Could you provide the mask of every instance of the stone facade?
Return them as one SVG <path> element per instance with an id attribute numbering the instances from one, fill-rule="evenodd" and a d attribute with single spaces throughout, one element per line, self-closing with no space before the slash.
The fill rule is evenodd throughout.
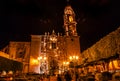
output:
<path id="1" fill-rule="evenodd" d="M 78 56 L 78 57 L 80 56 L 80 45 L 79 45 L 79 36 L 73 36 L 72 38 L 71 36 L 59 36 L 59 35 L 56 35 L 56 39 L 58 40 L 54 44 L 49 40 L 52 35 L 52 34 L 51 35 L 38 35 L 38 36 L 37 35 L 33 35 L 31 36 L 31 55 L 30 55 L 30 60 L 31 62 L 30 62 L 30 70 L 29 71 L 32 72 L 33 70 L 36 70 L 34 72 L 36 71 L 36 72 L 42 72 L 40 71 L 41 62 L 44 64 L 46 62 L 46 66 L 47 68 L 46 69 L 47 71 L 50 70 L 51 67 L 53 67 L 53 66 L 51 66 L 52 65 L 51 63 L 53 59 L 56 62 L 56 64 L 58 64 L 58 65 L 55 65 L 59 67 L 54 67 L 55 68 L 59 70 L 59 69 L 63 69 L 62 65 L 63 66 L 63 62 L 66 62 L 67 61 L 67 62 L 70 62 L 70 59 L 69 58 L 70 56 Z M 32 63 L 33 62 L 33 59 L 39 60 L 37 59 L 38 57 L 42 57 L 41 59 L 42 59 L 42 61 L 39 61 L 39 63 L 36 62 L 36 63 Z M 43 61 L 44 59 L 42 59 L 43 57 L 46 57 L 47 59 L 46 61 Z M 54 46 L 54 45 L 56 45 Z M 78 59 L 79 60 L 79 59 Z M 68 67 L 69 67 L 69 66 Z"/>
<path id="2" fill-rule="evenodd" d="M 17 42 L 13 41 L 9 43 L 9 59 L 12 59 L 23 63 L 23 71 L 24 73 L 28 72 L 29 64 L 30 48 L 32 48 L 30 46 L 30 42 Z"/>
<path id="3" fill-rule="evenodd" d="M 65 46 L 67 57 L 68 61 L 70 56 L 80 56 L 80 46 L 79 41 L 80 43 L 79 38 L 79 36 L 67 36 L 63 37 L 65 38 Z M 81 57 L 79 57 L 79 58 L 80 58 Z"/>
<path id="4" fill-rule="evenodd" d="M 29 42 L 15 42 L 17 41 L 10 42 L 9 47 L 9 51 L 10 57 L 11 59 L 15 59 L 23 63 L 23 72 L 33 72 L 38 73 L 49 72 L 54 70 L 54 72 L 58 72 L 60 70 L 62 71 L 64 69 L 64 65 L 63 62 L 70 62 L 72 61 L 68 58 L 71 56 L 73 57 L 75 56 L 79 57 L 80 59 L 80 45 L 79 36 L 77 34 L 76 25 L 77 23 L 75 19 L 75 14 L 71 6 L 66 6 L 64 12 L 64 23 L 65 35 L 56 34 L 54 31 L 50 34 L 51 33 L 45 33 L 45 35 L 31 35 L 31 41 Z M 79 64 L 79 59 L 77 58 L 76 62 L 77 61 Z M 69 65 L 67 65 L 67 68 L 69 68 Z"/>

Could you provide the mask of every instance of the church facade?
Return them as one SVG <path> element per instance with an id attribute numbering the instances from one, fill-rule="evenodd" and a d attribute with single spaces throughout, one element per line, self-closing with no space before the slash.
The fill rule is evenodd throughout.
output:
<path id="1" fill-rule="evenodd" d="M 64 20 L 64 25 L 65 35 L 62 35 L 59 33 L 56 34 L 54 30 L 50 34 L 49 32 L 44 34 L 45 35 L 31 35 L 31 41 L 29 42 L 19 42 L 13 41 L 9 43 L 9 58 L 14 59 L 23 63 L 23 72 L 25 73 L 30 72 L 41 73 L 57 73 L 64 72 L 64 71 L 69 69 L 70 67 L 70 63 L 77 62 L 75 63 L 79 64 L 80 56 L 80 42 L 79 40 L 80 38 L 77 33 L 76 27 L 77 23 L 75 19 L 75 14 L 73 10 L 70 5 L 69 5 L 65 7 L 64 12 L 63 18 Z"/>
<path id="2" fill-rule="evenodd" d="M 42 73 L 47 72 L 51 73 L 53 72 L 55 73 L 62 72 L 69 69 L 70 62 L 75 60 L 75 58 L 78 62 L 80 55 L 80 45 L 79 36 L 77 34 L 76 25 L 77 23 L 75 19 L 75 14 L 71 6 L 66 6 L 64 10 L 64 14 L 63 19 L 64 17 L 64 23 L 65 35 L 62 35 L 59 33 L 56 34 L 54 30 L 53 30 L 51 34 L 49 33 L 45 33 L 45 35 L 31 35 L 31 45 L 30 60 L 29 71 L 32 72 L 33 72 L 34 69 L 37 72 Z M 38 64 L 37 62 L 38 59 Z M 32 63 L 35 62 L 37 63 Z M 71 58 L 73 59 L 70 59 Z M 40 66 L 37 66 L 38 65 Z"/>

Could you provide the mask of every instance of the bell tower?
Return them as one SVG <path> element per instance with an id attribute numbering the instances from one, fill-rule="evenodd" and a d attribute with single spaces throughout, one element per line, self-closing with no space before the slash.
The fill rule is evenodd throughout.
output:
<path id="1" fill-rule="evenodd" d="M 64 10 L 64 14 L 63 15 L 64 22 L 65 36 L 64 35 L 65 39 L 65 46 L 66 56 L 66 60 L 70 61 L 71 63 L 75 58 L 76 57 L 79 59 L 76 59 L 77 64 L 79 64 L 80 58 L 81 60 L 81 56 L 80 53 L 81 55 L 80 50 L 80 40 L 79 42 L 80 36 L 78 36 L 76 28 L 77 23 L 75 17 L 75 13 L 70 5 L 67 5 Z"/>
<path id="2" fill-rule="evenodd" d="M 76 25 L 77 23 L 75 19 L 75 14 L 71 6 L 69 5 L 65 7 L 64 12 L 64 24 L 65 32 L 66 36 L 77 36 Z"/>

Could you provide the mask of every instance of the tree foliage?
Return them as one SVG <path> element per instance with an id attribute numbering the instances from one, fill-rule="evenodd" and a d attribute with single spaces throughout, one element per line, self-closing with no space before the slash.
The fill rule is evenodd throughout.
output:
<path id="1" fill-rule="evenodd" d="M 92 46 L 83 52 L 82 51 L 83 62 L 85 58 L 87 58 L 87 62 L 90 62 L 102 59 L 104 58 L 105 59 L 115 56 L 117 54 L 119 54 L 120 56 L 120 26 L 118 29 L 110 33 L 106 36 L 101 39 Z"/>

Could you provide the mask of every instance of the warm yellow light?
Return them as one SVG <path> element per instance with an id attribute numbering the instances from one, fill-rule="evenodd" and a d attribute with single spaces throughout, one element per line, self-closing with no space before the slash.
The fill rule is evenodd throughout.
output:
<path id="1" fill-rule="evenodd" d="M 44 57 L 44 61 L 45 60 L 48 58 Z"/>
<path id="2" fill-rule="evenodd" d="M 66 64 L 69 64 L 69 62 L 66 62 Z"/>
<path id="3" fill-rule="evenodd" d="M 50 45 L 49 49 L 51 49 L 53 47 Z"/>
<path id="4" fill-rule="evenodd" d="M 109 69 L 110 69 L 114 68 L 112 66 L 112 62 L 110 62 L 109 65 Z"/>
<path id="5" fill-rule="evenodd" d="M 31 64 L 34 65 L 38 65 L 39 63 L 37 59 L 31 59 Z"/>
<path id="6" fill-rule="evenodd" d="M 77 56 L 70 56 L 70 58 L 69 56 L 70 60 L 78 60 L 79 57 Z"/>
<path id="7" fill-rule="evenodd" d="M 76 59 L 78 59 L 78 56 L 76 56 Z"/>
<path id="8" fill-rule="evenodd" d="M 119 65 L 117 61 L 118 60 L 114 60 L 109 63 L 109 68 L 112 69 L 120 69 Z"/>
<path id="9" fill-rule="evenodd" d="M 57 55 L 56 53 L 55 57 L 59 56 Z"/>
<path id="10" fill-rule="evenodd" d="M 58 39 L 54 36 L 52 37 L 50 37 L 50 39 L 52 42 L 56 42 L 57 40 Z"/>
<path id="11" fill-rule="evenodd" d="M 114 60 L 113 63 L 116 69 L 117 68 L 119 67 L 117 60 Z"/>
<path id="12" fill-rule="evenodd" d="M 76 56 L 73 56 L 74 60 Z"/>
<path id="13" fill-rule="evenodd" d="M 69 58 L 71 61 L 72 57 L 72 56 L 70 56 Z"/>
<path id="14" fill-rule="evenodd" d="M 68 65 L 70 63 L 68 62 L 63 62 L 64 65 Z"/>
<path id="15" fill-rule="evenodd" d="M 73 21 L 73 17 L 71 16 L 69 16 L 69 21 L 72 22 Z"/>
<path id="16" fill-rule="evenodd" d="M 38 57 L 38 60 L 41 60 L 42 58 L 43 57 Z"/>

